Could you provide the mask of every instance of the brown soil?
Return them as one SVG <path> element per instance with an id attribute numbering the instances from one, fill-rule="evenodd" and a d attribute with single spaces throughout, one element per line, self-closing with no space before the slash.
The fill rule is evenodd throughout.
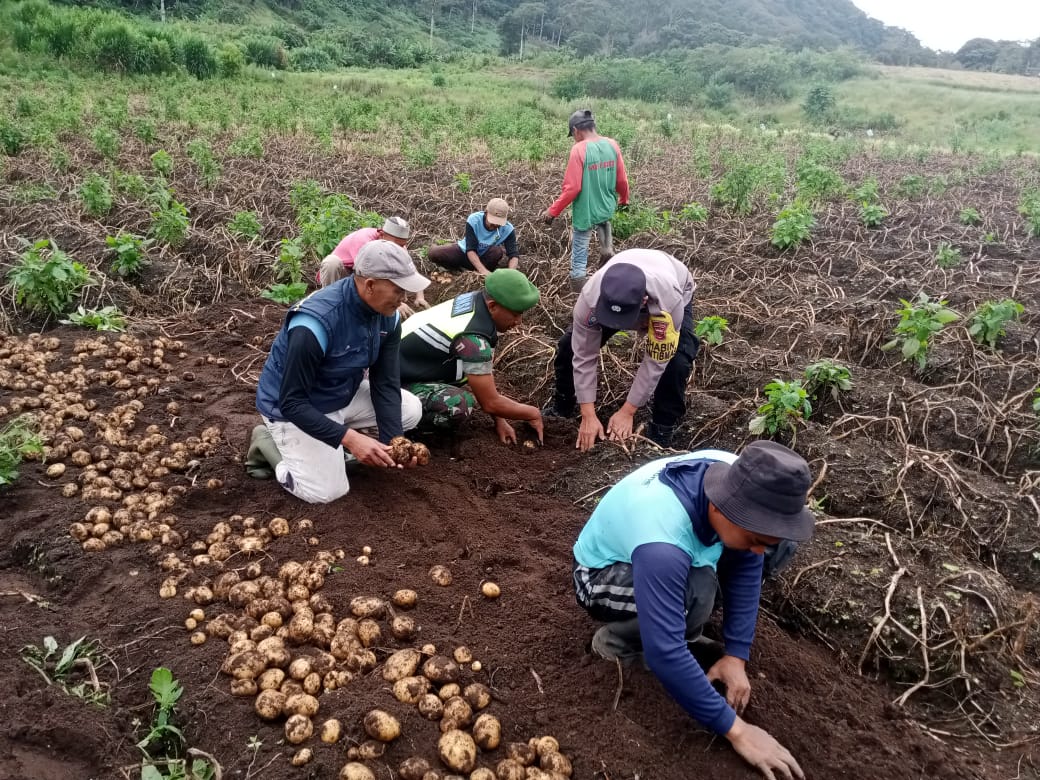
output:
<path id="1" fill-rule="evenodd" d="M 698 312 L 724 314 L 731 324 L 726 344 L 700 357 L 679 445 L 741 447 L 762 385 L 779 375 L 795 377 L 810 361 L 829 356 L 852 365 L 857 385 L 850 396 L 824 407 L 792 442 L 824 477 L 814 497 L 824 501 L 826 523 L 779 582 L 769 583 L 750 668 L 754 691 L 748 719 L 772 732 L 796 756 L 810 779 L 1036 777 L 1036 664 L 1035 464 L 1028 452 L 1038 442 L 1021 401 L 1036 382 L 1039 281 L 1020 261 L 1028 242 L 1009 234 L 1000 257 L 982 251 L 972 266 L 948 273 L 931 269 L 932 239 L 956 229 L 956 192 L 947 204 L 900 204 L 889 231 L 866 232 L 833 203 L 813 246 L 781 257 L 768 246 L 766 216 L 740 221 L 714 214 L 710 226 L 667 237 L 641 236 L 626 245 L 657 245 L 689 259 L 699 277 Z M 287 182 L 336 170 L 327 184 L 374 210 L 402 211 L 431 236 L 445 236 L 488 192 L 509 193 L 526 216 L 543 207 L 559 171 L 514 170 L 505 175 L 471 159 L 414 174 L 393 161 L 309 156 L 271 143 L 266 161 L 228 161 L 219 192 L 202 192 L 189 180 L 174 182 L 197 220 L 189 246 L 161 258 L 138 289 L 119 284 L 103 291 L 137 316 L 134 337 L 181 339 L 186 352 L 164 376 L 161 394 L 145 395 L 136 431 L 152 423 L 180 441 L 219 425 L 219 444 L 193 472 L 172 471 L 163 483 L 185 489 L 171 509 L 186 547 L 234 516 L 289 518 L 294 530 L 258 557 L 265 575 L 322 551 L 343 550 L 321 589 L 341 619 L 354 595 L 388 596 L 403 586 L 419 591 L 419 639 L 445 653 L 466 644 L 484 668 L 463 675 L 491 686 L 506 742 L 551 733 L 574 763 L 574 777 L 604 780 L 754 777 L 724 741 L 702 731 L 674 704 L 649 672 L 592 659 L 584 648 L 595 626 L 574 603 L 569 550 L 599 491 L 655 452 L 642 443 L 631 454 L 608 444 L 580 457 L 571 423 L 550 423 L 545 448 L 517 453 L 496 443 L 485 419 L 476 419 L 457 441 L 430 441 L 434 459 L 427 468 L 402 472 L 354 471 L 351 495 L 327 507 L 302 506 L 273 483 L 246 479 L 239 462 L 252 426 L 254 381 L 285 310 L 251 295 L 251 285 L 269 280 L 257 259 L 271 257 L 274 237 L 291 234 Z M 17 485 L 0 493 L 0 680 L 14 692 L 0 707 L 0 778 L 65 779 L 139 777 L 141 739 L 154 712 L 147 682 L 154 667 L 167 665 L 185 688 L 175 715 L 189 745 L 215 757 L 227 778 L 335 778 L 348 747 L 364 740 L 360 718 L 376 706 L 400 718 L 404 735 L 370 766 L 379 778 L 395 777 L 400 760 L 416 754 L 436 762 L 437 726 L 393 698 L 378 669 L 322 696 L 317 723 L 331 716 L 344 722 L 346 739 L 334 747 L 311 740 L 315 758 L 305 769 L 291 767 L 281 725 L 259 721 L 250 698 L 233 697 L 221 668 L 228 646 L 217 637 L 193 648 L 183 623 L 193 605 L 181 598 L 159 599 L 159 554 L 147 544 L 123 544 L 89 555 L 68 534 L 91 504 L 61 496 L 56 485 L 76 481 L 75 466 L 57 482 L 28 462 Z M 1011 326 L 1003 355 L 989 355 L 952 333 L 940 340 L 930 373 L 918 376 L 876 347 L 889 337 L 894 299 L 912 296 L 922 285 L 964 312 L 981 299 L 1013 294 L 1028 307 L 1024 324 Z M 498 352 L 500 383 L 520 397 L 545 400 L 552 342 L 569 311 L 562 285 L 568 238 L 561 228 L 542 229 L 527 217 L 517 221 L 546 303 Z M 0 205 L 5 232 L 30 237 L 53 234 L 63 248 L 99 267 L 105 233 L 120 227 L 144 231 L 148 216 L 128 208 L 103 227 L 77 213 L 71 178 L 60 180 L 37 159 L 13 162 L 7 181 L 48 178 L 64 195 L 60 204 Z M 112 702 L 99 708 L 48 684 L 18 656 L 50 635 L 63 647 L 82 636 L 100 643 L 99 683 Z M 261 252 L 239 248 L 221 227 L 237 209 L 257 207 L 270 235 Z M 707 197 L 702 191 L 670 196 L 662 182 L 683 163 L 668 159 L 634 166 L 640 181 L 657 182 L 645 195 L 664 208 Z M 606 352 L 605 404 L 620 403 L 631 366 L 625 344 Z M 985 183 L 987 215 L 1014 223 L 1014 199 L 1002 194 L 1010 172 Z M 44 333 L 61 339 L 49 371 L 69 370 L 79 331 L 59 326 Z M 891 626 L 925 614 L 930 668 L 916 643 Z M 466 199 L 446 186 L 456 170 L 469 170 L 487 186 Z M 125 400 L 99 382 L 84 392 L 104 413 Z M 453 585 L 436 587 L 426 573 L 434 563 L 451 567 Z M 211 564 L 191 569 L 180 590 L 220 574 Z M 147 150 L 129 148 L 121 166 L 147 171 Z M 0 372 L 0 405 L 26 394 Z M 482 580 L 499 582 L 504 595 L 494 602 L 479 595 Z M 13 331 L 27 333 L 39 326 L 7 310 Z M 929 682 L 898 708 L 891 702 L 923 678 Z M 473 282 L 466 278 L 428 296 L 437 301 Z M 376 651 L 379 661 L 401 644 L 387 638 Z M 374 548 L 369 567 L 354 562 L 365 544 Z M 893 621 L 875 638 L 871 630 L 887 613 Z M 25 343 L 26 335 L 11 335 L 0 349 Z M 480 765 L 494 765 L 501 749 L 481 756 Z M 248 561 L 239 556 L 223 567 L 240 570 Z M 875 175 L 897 181 L 896 165 Z M 206 617 L 231 609 L 214 603 Z M 83 361 L 102 370 L 104 356 Z M 874 172 L 881 161 L 856 161 Z"/>

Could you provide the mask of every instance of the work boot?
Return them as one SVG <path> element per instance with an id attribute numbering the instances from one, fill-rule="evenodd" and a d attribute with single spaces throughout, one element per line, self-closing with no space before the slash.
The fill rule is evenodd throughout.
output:
<path id="1" fill-rule="evenodd" d="M 276 445 L 270 432 L 265 424 L 258 424 L 252 431 L 249 448 L 244 461 L 244 466 L 248 475 L 256 479 L 272 479 L 275 475 L 275 466 L 282 460 L 282 456 Z"/>
<path id="2" fill-rule="evenodd" d="M 634 661 L 643 661 L 643 655 L 641 646 L 635 646 L 614 632 L 609 622 L 599 628 L 593 635 L 590 645 L 591 652 L 603 659 L 613 661 L 620 661 L 622 665 L 627 667 Z"/>
<path id="3" fill-rule="evenodd" d="M 662 448 L 666 449 L 670 448 L 677 426 L 667 426 L 652 422 L 646 428 L 646 437 Z"/>
<path id="4" fill-rule="evenodd" d="M 580 277 L 569 277 L 569 285 L 571 293 L 580 293 L 582 290 L 587 280 L 587 276 Z"/>

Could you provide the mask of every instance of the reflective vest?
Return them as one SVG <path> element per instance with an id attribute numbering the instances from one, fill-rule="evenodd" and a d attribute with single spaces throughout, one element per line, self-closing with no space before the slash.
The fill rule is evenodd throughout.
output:
<path id="1" fill-rule="evenodd" d="M 457 297 L 411 316 L 403 323 L 400 355 L 401 383 L 430 382 L 461 383 L 465 381 L 462 362 L 451 354 L 451 342 L 461 334 L 470 333 L 482 336 L 494 347 L 497 342 L 498 335 L 482 291 L 474 291 Z"/>

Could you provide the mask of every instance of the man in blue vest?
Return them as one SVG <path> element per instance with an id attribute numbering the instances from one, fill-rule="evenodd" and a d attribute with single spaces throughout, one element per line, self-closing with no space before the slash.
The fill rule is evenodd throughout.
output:
<path id="1" fill-rule="evenodd" d="M 620 481 L 604 495 L 575 543 L 573 577 L 578 603 L 604 625 L 595 632 L 590 648 L 601 657 L 626 663 L 640 656 L 670 694 L 699 723 L 728 739 L 740 756 L 768 777 L 802 778 L 804 774 L 793 757 L 770 733 L 741 719 L 752 690 L 745 669 L 754 635 L 764 569 L 775 569 L 788 560 L 795 544 L 812 538 L 815 518 L 805 505 L 812 478 L 807 463 L 796 452 L 771 441 L 756 441 L 747 446 L 739 457 L 719 450 L 707 450 L 651 461 Z M 704 672 L 690 650 L 706 649 L 702 631 L 709 619 L 720 591 L 723 609 L 721 657 Z M 724 696 L 715 691 L 713 681 L 724 686 Z M 782 552 L 765 562 L 771 551 Z"/>
<path id="2" fill-rule="evenodd" d="M 314 293 L 291 307 L 260 375 L 255 403 L 265 423 L 255 429 L 245 466 L 256 477 L 266 464 L 287 491 L 310 503 L 328 503 L 348 493 L 344 448 L 359 462 L 373 467 L 398 467 L 389 452 L 388 442 L 419 423 L 422 405 L 414 395 L 401 391 L 399 365 L 401 318 L 397 311 L 406 294 L 424 291 L 430 281 L 418 273 L 406 250 L 392 242 L 377 240 L 365 244 L 357 254 L 353 275 Z M 378 439 L 361 432 L 372 427 L 378 428 Z"/>
<path id="3" fill-rule="evenodd" d="M 519 257 L 514 226 L 508 221 L 509 207 L 504 199 L 492 197 L 484 211 L 473 212 L 467 219 L 465 237 L 456 243 L 429 247 L 427 258 L 436 264 L 453 271 L 475 271 L 484 277 L 501 266 L 513 269 L 518 267 Z"/>
<path id="4" fill-rule="evenodd" d="M 537 304 L 539 297 L 538 289 L 517 269 L 498 269 L 486 276 L 484 290 L 466 293 L 413 316 L 403 326 L 401 348 L 401 382 L 423 402 L 423 423 L 435 428 L 449 428 L 468 417 L 476 405 L 495 418 L 497 434 L 503 443 L 516 443 L 516 433 L 508 420 L 526 420 L 535 431 L 540 442 L 543 437 L 543 423 L 539 408 L 512 400 L 498 391 L 494 380 L 492 362 L 498 335 L 521 325 L 523 313 Z"/>

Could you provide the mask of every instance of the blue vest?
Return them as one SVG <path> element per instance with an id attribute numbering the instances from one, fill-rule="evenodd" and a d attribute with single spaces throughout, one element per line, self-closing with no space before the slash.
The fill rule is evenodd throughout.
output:
<path id="1" fill-rule="evenodd" d="M 732 454 L 716 450 L 704 450 L 651 461 L 624 478 L 607 492 L 580 533 L 572 551 L 578 563 L 592 569 L 604 568 L 616 562 L 630 563 L 633 550 L 644 544 L 661 542 L 673 545 L 683 550 L 691 558 L 691 567 L 708 566 L 715 568 L 724 548 L 721 540 L 707 546 L 695 532 L 688 509 L 672 489 L 658 478 L 667 465 L 680 461 L 700 461 L 706 464 L 716 460 L 731 461 L 736 458 Z M 703 495 L 699 482 L 694 488 L 698 498 Z M 706 516 L 700 522 L 707 524 Z"/>
<path id="2" fill-rule="evenodd" d="M 478 242 L 477 252 L 478 256 L 483 257 L 489 249 L 504 242 L 514 232 L 514 227 L 508 220 L 503 226 L 492 226 L 493 230 L 488 230 L 484 224 L 484 211 L 471 213 L 467 219 L 467 224 L 473 228 Z M 464 236 L 458 243 L 463 252 L 466 253 L 466 241 Z"/>
<path id="3" fill-rule="evenodd" d="M 309 394 L 309 400 L 323 415 L 345 408 L 353 398 L 368 368 L 377 360 L 383 342 L 399 328 L 400 317 L 396 312 L 390 316 L 380 315 L 363 302 L 357 291 L 354 278 L 350 277 L 313 293 L 290 308 L 280 331 L 276 337 L 259 379 L 256 401 L 257 410 L 268 419 L 284 421 L 278 405 L 280 389 L 287 351 L 289 322 L 296 313 L 303 312 L 317 318 L 328 332 L 328 345 Z"/>

